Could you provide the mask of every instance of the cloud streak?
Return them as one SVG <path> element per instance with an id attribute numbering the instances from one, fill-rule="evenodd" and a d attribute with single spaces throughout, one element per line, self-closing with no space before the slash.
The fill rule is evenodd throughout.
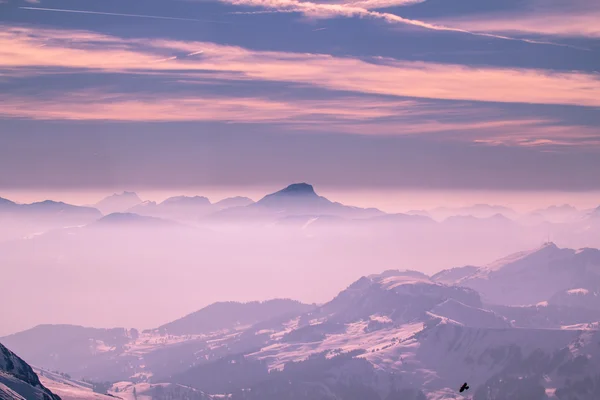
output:
<path id="1" fill-rule="evenodd" d="M 330 100 L 310 100 L 278 101 L 255 97 L 230 97 L 202 95 L 198 97 L 170 95 L 156 96 L 126 93 L 111 93 L 99 90 L 85 90 L 69 93 L 47 93 L 44 99 L 27 96 L 1 96 L 0 116 L 11 118 L 26 118 L 42 120 L 84 120 L 156 122 L 193 121 L 213 121 L 247 123 L 279 122 L 309 124 L 326 120 L 349 121 L 361 121 L 394 116 L 419 114 L 418 103 L 410 101 L 389 101 L 352 97 Z"/>
<path id="2" fill-rule="evenodd" d="M 430 30 L 452 32 L 481 36 L 504 40 L 519 41 L 533 44 L 557 46 L 575 48 L 581 50 L 586 50 L 574 46 L 547 41 L 511 37 L 503 35 L 486 32 L 476 32 L 456 27 L 451 27 L 413 19 L 404 18 L 396 14 L 373 11 L 368 9 L 372 7 L 376 4 L 384 5 L 385 3 L 374 2 L 369 0 L 352 3 L 332 4 L 316 3 L 307 1 L 289 0 L 220 0 L 223 2 L 230 4 L 245 6 L 259 7 L 282 12 L 298 12 L 313 18 L 352 17 L 370 18 L 382 20 L 388 23 L 408 25 Z"/>
<path id="3" fill-rule="evenodd" d="M 472 142 L 487 145 L 534 146 L 585 146 L 589 149 L 600 147 L 600 132 L 597 128 L 570 126 L 555 126 L 558 121 L 536 118 L 512 118 L 496 111 L 482 108 L 477 110 L 477 118 L 472 118 L 473 110 L 468 110 L 412 101 L 399 101 L 360 97 L 340 97 L 329 100 L 308 100 L 276 101 L 260 97 L 186 96 L 167 95 L 151 96 L 140 94 L 109 92 L 102 90 L 84 90 L 75 92 L 61 92 L 43 96 L 0 96 L 0 118 L 11 118 L 39 120 L 94 121 L 111 122 L 217 122 L 247 124 L 276 124 L 290 131 L 300 131 L 304 133 L 340 133 L 361 135 L 407 136 L 426 135 L 435 140 Z M 444 115 L 446 120 L 439 120 L 439 115 Z"/>
<path id="4" fill-rule="evenodd" d="M 194 42 L 148 39 L 126 39 L 82 31 L 43 30 L 9 27 L 0 30 L 0 67 L 6 75 L 32 73 L 47 73 L 48 68 L 70 69 L 79 71 L 146 74 L 156 74 L 192 80 L 200 74 L 203 80 L 206 73 L 218 73 L 232 82 L 243 80 L 283 82 L 340 91 L 419 98 L 495 102 L 574 105 L 596 107 L 600 106 L 600 79 L 597 74 L 574 72 L 563 73 L 531 69 L 477 68 L 462 65 L 400 61 L 393 59 L 376 58 L 367 60 L 315 54 L 258 51 L 206 42 Z M 204 52 L 202 57 L 186 57 L 172 58 L 178 53 L 195 53 L 200 47 Z"/>

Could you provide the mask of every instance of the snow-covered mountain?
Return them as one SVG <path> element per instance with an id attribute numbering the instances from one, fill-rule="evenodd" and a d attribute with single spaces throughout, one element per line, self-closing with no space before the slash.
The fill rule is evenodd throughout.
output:
<path id="1" fill-rule="evenodd" d="M 464 267 L 442 272 L 430 277 L 420 272 L 391 270 L 357 279 L 330 301 L 319 306 L 307 306 L 292 301 L 242 304 L 219 303 L 156 329 L 139 333 L 126 330 L 94 330 L 86 328 L 46 326 L 3 338 L 4 342 L 20 346 L 27 352 L 27 343 L 36 343 L 35 351 L 25 357 L 73 375 L 107 381 L 121 390 L 182 390 L 189 387 L 201 399 L 228 397 L 232 400 L 336 400 L 513 399 L 596 399 L 600 366 L 600 310 L 576 302 L 565 302 L 561 296 L 586 296 L 594 293 L 583 288 L 575 277 L 596 271 L 597 250 L 587 249 L 576 251 L 547 244 L 541 248 L 517 254 L 480 268 Z M 486 304 L 473 287 L 488 278 L 509 285 L 512 278 L 521 289 L 542 296 L 553 293 L 548 300 L 529 306 Z M 568 286 L 567 276 L 578 285 L 563 292 L 555 280 L 539 283 L 551 273 L 559 274 L 564 286 Z M 472 389 L 464 396 L 457 389 L 466 381 Z M 586 274 L 588 287 L 597 284 Z"/>
<path id="2" fill-rule="evenodd" d="M 472 288 L 481 294 L 485 302 L 496 304 L 515 305 L 522 305 L 535 304 L 548 300 L 560 292 L 579 289 L 584 289 L 596 293 L 600 287 L 600 253 L 598 249 L 586 248 L 578 250 L 557 247 L 554 243 L 547 243 L 539 248 L 514 254 L 477 269 L 468 275 L 459 277 L 453 284 Z"/>
<path id="3" fill-rule="evenodd" d="M 0 343 L 0 399 L 5 400 L 62 400 L 58 396 L 54 394 L 43 385 L 41 383 L 37 375 L 29 365 L 19 357 Z"/>

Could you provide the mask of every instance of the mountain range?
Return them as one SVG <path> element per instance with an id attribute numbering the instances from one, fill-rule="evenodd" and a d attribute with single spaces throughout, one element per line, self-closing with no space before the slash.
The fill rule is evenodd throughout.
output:
<path id="1" fill-rule="evenodd" d="M 68 374 L 75 378 L 110 383 L 109 394 L 118 395 L 117 389 L 176 390 L 189 387 L 201 399 L 217 399 L 224 394 L 235 400 L 321 399 L 325 400 L 476 399 L 596 399 L 600 385 L 600 309 L 597 305 L 600 265 L 598 249 L 562 249 L 551 242 L 538 248 L 517 253 L 480 267 L 468 266 L 445 270 L 431 276 L 420 272 L 391 270 L 361 277 L 328 302 L 320 305 L 307 305 L 288 300 L 244 303 L 217 303 L 175 321 L 141 332 L 125 329 L 97 329 L 72 326 L 44 325 L 0 339 L 34 365 Z M 457 391 L 465 381 L 472 388 L 466 395 Z"/>
<path id="2" fill-rule="evenodd" d="M 239 196 L 227 198 L 213 203 L 205 196 L 173 196 L 159 203 L 152 201 L 144 201 L 134 192 L 116 193 L 105 198 L 92 206 L 78 206 L 50 200 L 28 204 L 19 204 L 0 197 L 0 217 L 10 228 L 0 229 L 0 238 L 12 238 L 39 233 L 54 229 L 88 224 L 112 213 L 133 214 L 195 224 L 210 224 L 227 222 L 242 223 L 252 221 L 285 223 L 303 220 L 302 227 L 309 221 L 315 227 L 324 224 L 351 222 L 353 226 L 361 221 L 390 224 L 442 222 L 450 228 L 479 227 L 486 229 L 524 229 L 528 226 L 537 226 L 547 234 L 552 234 L 562 238 L 576 232 L 583 235 L 589 230 L 593 232 L 600 229 L 596 218 L 597 210 L 580 211 L 570 205 L 552 206 L 521 215 L 508 207 L 483 204 L 457 208 L 440 207 L 429 211 L 410 212 L 403 214 L 388 214 L 375 208 L 364 208 L 349 206 L 330 200 L 317 194 L 312 185 L 305 183 L 294 183 L 255 202 L 246 197 Z"/>

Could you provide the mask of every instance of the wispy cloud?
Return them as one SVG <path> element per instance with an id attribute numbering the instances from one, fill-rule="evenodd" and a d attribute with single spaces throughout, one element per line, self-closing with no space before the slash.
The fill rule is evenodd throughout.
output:
<path id="1" fill-rule="evenodd" d="M 0 95 L 0 118 L 23 118 L 37 120 L 101 121 L 126 122 L 218 122 L 252 124 L 260 123 L 276 124 L 289 131 L 301 131 L 305 133 L 340 133 L 362 135 L 406 136 L 425 135 L 434 140 L 470 142 L 489 145 L 528 146 L 583 146 L 588 149 L 600 147 L 600 129 L 588 126 L 559 126 L 555 120 L 540 118 L 514 118 L 492 109 L 469 110 L 406 100 L 400 101 L 348 96 L 327 100 L 318 99 L 278 101 L 257 97 L 200 96 L 196 97 L 171 95 L 151 96 L 141 94 L 110 92 L 99 89 L 73 92 L 58 92 L 42 96 L 16 96 Z"/>
<path id="2" fill-rule="evenodd" d="M 369 8 L 377 8 L 385 3 L 369 0 L 360 1 L 351 3 L 341 3 L 333 4 L 294 0 L 220 0 L 229 4 L 258 7 L 284 12 L 298 12 L 313 18 L 352 17 L 357 17 L 377 19 L 382 20 L 388 23 L 408 25 L 430 30 L 454 32 L 488 37 L 505 40 L 520 41 L 535 44 L 570 47 L 574 46 L 554 42 L 515 37 L 511 37 L 499 34 L 487 32 L 477 32 L 462 28 L 447 26 L 419 20 L 405 18 L 395 14 L 373 11 Z"/>
<path id="3" fill-rule="evenodd" d="M 35 74 L 35 68 L 66 68 L 78 70 L 134 73 L 141 74 L 168 74 L 192 81 L 197 73 L 215 72 L 225 74 L 231 81 L 240 80 L 271 81 L 294 83 L 333 90 L 384 95 L 437 99 L 575 105 L 600 107 L 600 79 L 598 75 L 578 72 L 559 73 L 552 71 L 529 69 L 477 68 L 461 65 L 402 61 L 378 58 L 370 61 L 317 54 L 257 51 L 205 42 L 195 42 L 141 39 L 126 39 L 82 31 L 40 30 L 4 26 L 0 31 L 0 67 L 7 75 L 16 70 L 18 74 L 27 69 Z M 181 53 L 188 54 L 197 51 L 203 49 L 202 57 L 173 57 Z"/>
<path id="4" fill-rule="evenodd" d="M 171 95 L 153 96 L 129 93 L 109 92 L 100 89 L 48 94 L 44 96 L 14 96 L 0 95 L 0 118 L 22 118 L 42 120 L 112 121 L 119 122 L 218 122 L 251 124 L 258 123 L 278 124 L 292 131 L 370 135 L 402 136 L 427 135 L 435 139 L 467 141 L 492 145 L 503 144 L 525 146 L 552 144 L 570 145 L 598 139 L 600 133 L 598 129 L 587 127 L 554 127 L 556 121 L 537 118 L 520 118 L 514 119 L 493 110 L 480 109 L 476 119 L 471 118 L 473 111 L 406 100 L 402 101 L 345 96 L 329 100 L 300 100 L 276 101 L 260 97 L 186 96 Z M 442 114 L 446 116 L 443 121 L 438 118 Z"/>
<path id="5" fill-rule="evenodd" d="M 171 95 L 151 96 L 140 94 L 107 92 L 102 90 L 84 90 L 70 93 L 48 93 L 42 98 L 38 97 L 1 95 L 0 116 L 12 118 L 27 118 L 45 120 L 83 120 L 171 122 L 176 121 L 215 121 L 249 123 L 273 122 L 302 123 L 323 122 L 329 118 L 333 120 L 357 121 L 404 115 L 417 115 L 421 112 L 417 103 L 412 101 L 389 101 L 352 97 L 330 100 L 308 100 L 278 101 L 257 97 L 210 96 L 204 95 L 197 97 Z"/>

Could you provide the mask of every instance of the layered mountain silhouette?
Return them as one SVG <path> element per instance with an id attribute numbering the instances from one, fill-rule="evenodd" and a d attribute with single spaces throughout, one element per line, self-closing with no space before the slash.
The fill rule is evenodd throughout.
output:
<path id="1" fill-rule="evenodd" d="M 26 204 L 18 204 L 6 199 L 1 199 L 0 204 L 0 212 L 4 218 L 10 217 L 19 218 L 31 218 L 35 217 L 39 220 L 51 222 L 60 218 L 63 221 L 74 223 L 84 223 L 101 217 L 101 213 L 95 208 L 72 205 L 67 203 L 48 200 Z"/>
<path id="2" fill-rule="evenodd" d="M 48 200 L 27 204 L 19 204 L 6 199 L 0 199 L 0 240 L 23 238 L 33 234 L 37 234 L 51 230 L 74 226 L 81 226 L 92 222 L 102 217 L 102 214 L 96 208 L 78 206 L 56 201 Z"/>

